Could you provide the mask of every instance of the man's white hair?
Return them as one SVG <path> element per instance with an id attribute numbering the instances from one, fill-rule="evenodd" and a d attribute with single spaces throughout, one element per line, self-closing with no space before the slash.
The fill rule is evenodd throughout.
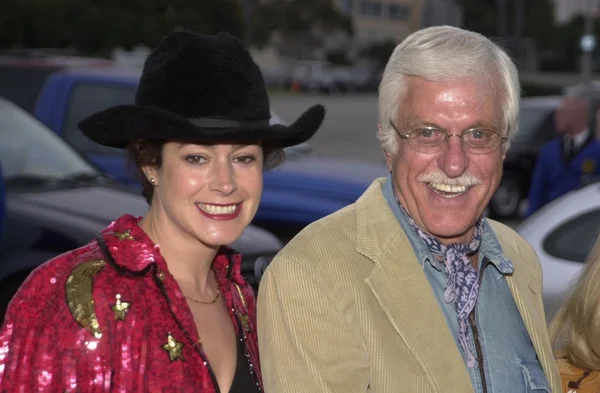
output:
<path id="1" fill-rule="evenodd" d="M 396 47 L 385 68 L 379 88 L 378 117 L 379 125 L 377 135 L 383 149 L 389 153 L 395 153 L 397 148 L 397 136 L 390 124 L 390 119 L 395 124 L 400 105 L 407 91 L 408 77 L 412 76 L 431 81 L 451 81 L 459 79 L 476 79 L 484 89 L 488 87 L 496 89 L 502 98 L 503 119 L 508 141 L 505 146 L 507 150 L 511 140 L 518 130 L 518 120 L 520 96 L 520 85 L 517 69 L 507 53 L 489 39 L 477 33 L 450 26 L 436 26 L 417 31 L 409 36 Z"/>

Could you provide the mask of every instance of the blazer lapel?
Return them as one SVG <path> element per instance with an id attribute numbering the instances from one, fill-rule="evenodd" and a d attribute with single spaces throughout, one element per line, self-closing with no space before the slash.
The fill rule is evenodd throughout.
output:
<path id="1" fill-rule="evenodd" d="M 357 218 L 358 224 L 356 250 L 374 262 L 374 267 L 365 280 L 393 326 L 427 373 L 431 383 L 438 392 L 457 392 L 464 393 L 473 392 L 469 376 L 457 346 L 422 268 L 419 263 L 408 238 L 387 204 L 381 192 L 382 180 L 377 180 L 357 202 Z"/>

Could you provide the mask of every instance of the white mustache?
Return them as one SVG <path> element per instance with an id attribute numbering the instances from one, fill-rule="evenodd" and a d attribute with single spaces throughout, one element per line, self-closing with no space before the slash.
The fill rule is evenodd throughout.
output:
<path id="1" fill-rule="evenodd" d="M 440 170 L 427 174 L 422 175 L 418 177 L 419 181 L 427 183 L 436 183 L 445 184 L 453 186 L 463 186 L 468 187 L 475 186 L 481 184 L 481 180 L 474 176 L 466 173 L 458 177 L 454 178 L 448 177 L 445 173 Z"/>

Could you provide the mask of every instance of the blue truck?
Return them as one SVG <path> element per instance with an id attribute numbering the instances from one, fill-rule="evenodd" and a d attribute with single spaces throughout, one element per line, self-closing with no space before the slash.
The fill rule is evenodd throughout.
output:
<path id="1" fill-rule="evenodd" d="M 12 101 L 29 112 L 84 155 L 100 169 L 114 179 L 133 188 L 139 188 L 136 176 L 123 151 L 99 145 L 85 137 L 76 124 L 86 116 L 114 105 L 133 104 L 141 70 L 119 67 L 109 62 L 90 64 L 84 60 L 77 64 L 46 59 L 0 58 L 0 95 Z M 367 163 L 320 157 L 313 153 L 308 143 L 286 149 L 287 160 L 284 165 L 265 174 L 263 197 L 253 224 L 273 232 L 285 242 L 305 226 L 355 201 L 375 178 L 387 175 L 387 168 L 382 164 Z M 272 122 L 283 122 L 273 113 Z"/>

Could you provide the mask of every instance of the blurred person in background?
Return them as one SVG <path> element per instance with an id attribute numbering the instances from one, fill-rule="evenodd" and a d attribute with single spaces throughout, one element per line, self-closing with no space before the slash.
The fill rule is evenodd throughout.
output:
<path id="1" fill-rule="evenodd" d="M 572 291 L 553 320 L 550 326 L 550 331 L 554 346 L 562 382 L 562 393 L 600 393 L 600 237 L 587 258 L 586 263 L 573 287 Z"/>
<path id="2" fill-rule="evenodd" d="M 562 101 L 554 116 L 554 122 L 555 128 L 559 135 L 545 144 L 539 155 L 531 182 L 528 198 L 528 216 L 534 213 L 545 205 L 555 199 L 586 184 L 600 175 L 600 143 L 596 138 L 595 133 L 588 129 L 590 105 L 584 94 L 575 92 L 574 95 L 565 96 Z"/>
<path id="3" fill-rule="evenodd" d="M 254 293 L 240 273 L 241 256 L 227 246 L 238 238 L 256 214 L 262 191 L 263 171 L 281 161 L 283 147 L 308 140 L 319 127 L 325 114 L 322 106 L 311 107 L 291 126 L 270 126 L 269 100 L 261 72 L 239 40 L 225 33 L 206 37 L 186 30 L 169 34 L 147 58 L 136 95 L 136 104 L 109 108 L 80 122 L 83 133 L 102 145 L 127 149 L 138 169 L 149 209 L 145 217 L 121 216 L 84 247 L 66 253 L 42 265 L 29 276 L 10 303 L 0 335 L 0 392 L 205 392 L 259 393 L 262 389 L 257 346 Z"/>
<path id="4" fill-rule="evenodd" d="M 560 380 L 553 355 L 542 304 L 542 275 L 539 261 L 532 247 L 511 228 L 483 217 L 484 210 L 500 183 L 506 149 L 518 127 L 520 88 L 517 70 L 509 56 L 490 40 L 479 34 L 450 26 L 437 26 L 414 32 L 396 47 L 385 69 L 379 91 L 378 134 L 391 174 L 376 180 L 354 204 L 308 226 L 281 250 L 264 274 L 258 294 L 258 337 L 266 393 L 431 393 L 435 392 L 456 393 L 546 393 L 559 390 Z"/>

